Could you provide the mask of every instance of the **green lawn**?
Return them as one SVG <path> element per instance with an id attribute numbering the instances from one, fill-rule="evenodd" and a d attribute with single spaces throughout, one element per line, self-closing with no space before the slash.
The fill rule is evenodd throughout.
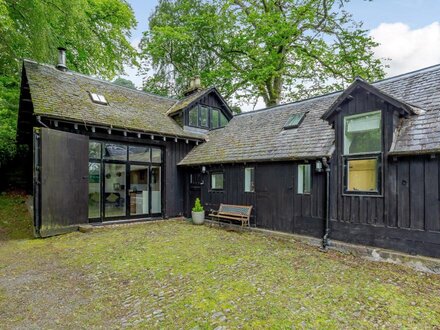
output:
<path id="1" fill-rule="evenodd" d="M 30 239 L 30 227 L 22 197 L 2 196 L 0 202 L 0 328 L 118 328 L 126 326 L 136 328 L 197 329 L 269 328 L 282 329 L 302 328 L 313 329 L 370 328 L 398 329 L 403 328 L 440 329 L 440 276 L 423 274 L 396 265 L 372 262 L 335 252 L 321 253 L 315 248 L 292 241 L 281 240 L 254 233 L 240 233 L 202 226 L 194 226 L 184 221 L 177 221 L 102 228 L 86 234 L 76 233 L 45 239 Z"/>

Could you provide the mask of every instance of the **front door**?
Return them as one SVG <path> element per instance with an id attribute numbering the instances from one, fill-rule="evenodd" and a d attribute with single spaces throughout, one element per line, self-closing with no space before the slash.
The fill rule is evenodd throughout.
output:
<path id="1" fill-rule="evenodd" d="M 88 202 L 88 186 L 87 182 L 88 170 L 88 137 L 83 135 L 75 134 L 44 128 L 34 128 L 34 233 L 36 237 L 46 237 L 77 230 L 79 225 L 88 222 L 87 208 Z"/>
<path id="2" fill-rule="evenodd" d="M 203 183 L 203 177 L 199 170 L 191 170 L 188 175 L 188 184 L 189 190 L 188 188 L 187 203 L 187 216 L 189 217 L 191 214 L 192 207 L 193 207 L 197 198 L 201 198 L 201 187 Z"/>

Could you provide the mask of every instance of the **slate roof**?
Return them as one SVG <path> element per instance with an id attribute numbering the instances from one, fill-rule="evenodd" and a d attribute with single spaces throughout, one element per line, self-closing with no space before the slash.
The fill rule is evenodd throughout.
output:
<path id="1" fill-rule="evenodd" d="M 159 96 L 123 87 L 104 81 L 70 71 L 63 72 L 52 66 L 25 60 L 24 66 L 30 87 L 30 91 L 34 109 L 34 114 L 52 118 L 69 120 L 90 125 L 105 126 L 149 133 L 161 134 L 166 136 L 188 138 L 203 139 L 204 135 L 185 131 L 171 118 L 167 115 L 167 111 L 179 101 L 173 99 Z M 106 97 L 109 105 L 100 105 L 92 102 L 88 92 L 100 94 Z"/>
<path id="2" fill-rule="evenodd" d="M 180 111 L 184 109 L 201 97 L 207 94 L 212 91 L 212 87 L 208 89 L 202 89 L 191 94 L 175 103 L 167 112 L 168 115 L 171 115 Z"/>
<path id="3" fill-rule="evenodd" d="M 331 155 L 334 148 L 334 131 L 326 121 L 321 118 L 343 92 L 334 93 L 274 107 L 245 113 L 234 117 L 225 128 L 211 131 L 208 136 L 208 141 L 195 148 L 181 161 L 179 165 L 188 165 L 283 160 L 308 159 L 318 158 Z M 397 154 L 431 153 L 440 152 L 440 65 L 431 67 L 377 82 L 371 84 L 383 93 L 411 106 L 416 114 L 402 120 L 390 153 Z M 284 131 L 283 126 L 291 115 L 299 112 L 308 112 L 300 127 Z"/>

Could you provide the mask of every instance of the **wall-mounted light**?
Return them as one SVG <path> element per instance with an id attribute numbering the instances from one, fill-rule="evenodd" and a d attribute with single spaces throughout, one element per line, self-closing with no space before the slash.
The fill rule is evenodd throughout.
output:
<path id="1" fill-rule="evenodd" d="M 318 172 L 322 172 L 323 170 L 323 165 L 321 161 L 319 160 L 317 160 L 315 164 L 315 171 Z"/>
<path id="2" fill-rule="evenodd" d="M 206 166 L 202 166 L 201 171 L 204 175 L 206 172 Z"/>

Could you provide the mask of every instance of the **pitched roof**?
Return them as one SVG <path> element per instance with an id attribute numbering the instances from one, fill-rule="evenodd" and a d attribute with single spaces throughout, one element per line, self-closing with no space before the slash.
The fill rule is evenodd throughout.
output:
<path id="1" fill-rule="evenodd" d="M 101 80 L 73 72 L 63 72 L 52 66 L 25 60 L 24 67 L 29 84 L 31 96 L 34 108 L 34 114 L 54 118 L 74 121 L 91 125 L 99 125 L 176 137 L 203 139 L 203 135 L 184 131 L 175 121 L 166 114 L 167 110 L 175 104 L 177 100 L 123 87 Z M 102 105 L 92 102 L 88 92 L 104 95 L 109 105 Z"/>
<path id="2" fill-rule="evenodd" d="M 331 155 L 333 151 L 334 131 L 326 121 L 321 118 L 343 92 L 336 92 L 317 97 L 242 114 L 234 117 L 224 129 L 211 131 L 208 136 L 208 141 L 195 148 L 181 161 L 179 165 L 189 165 L 280 160 L 311 159 Z M 373 83 L 374 88 L 398 101 L 410 106 L 417 114 L 401 120 L 401 124 L 390 152 L 395 154 L 440 152 L 440 65 L 439 65 Z M 308 112 L 299 128 L 284 131 L 283 126 L 291 115 L 302 112 Z"/>
<path id="3" fill-rule="evenodd" d="M 232 117 L 232 112 L 229 107 L 229 106 L 215 87 L 209 87 L 211 88 L 202 89 L 195 92 L 180 100 L 173 105 L 167 112 L 168 115 L 172 115 L 181 111 L 195 103 L 198 100 L 204 96 L 213 93 L 217 96 L 224 105 L 227 112 L 227 117 Z"/>
<path id="4" fill-rule="evenodd" d="M 421 113 L 423 110 L 418 108 L 415 106 L 398 99 L 395 97 L 391 96 L 370 84 L 358 77 L 357 77 L 353 83 L 339 95 L 335 101 L 322 116 L 322 119 L 328 120 L 330 116 L 337 112 L 337 109 L 344 101 L 356 88 L 360 87 L 379 97 L 398 108 L 402 109 L 403 113 L 408 115 Z"/>
<path id="5" fill-rule="evenodd" d="M 167 112 L 168 115 L 171 115 L 180 111 L 191 105 L 194 102 L 201 97 L 207 94 L 211 91 L 211 88 L 207 89 L 202 89 L 195 92 L 180 100 L 173 105 Z"/>

